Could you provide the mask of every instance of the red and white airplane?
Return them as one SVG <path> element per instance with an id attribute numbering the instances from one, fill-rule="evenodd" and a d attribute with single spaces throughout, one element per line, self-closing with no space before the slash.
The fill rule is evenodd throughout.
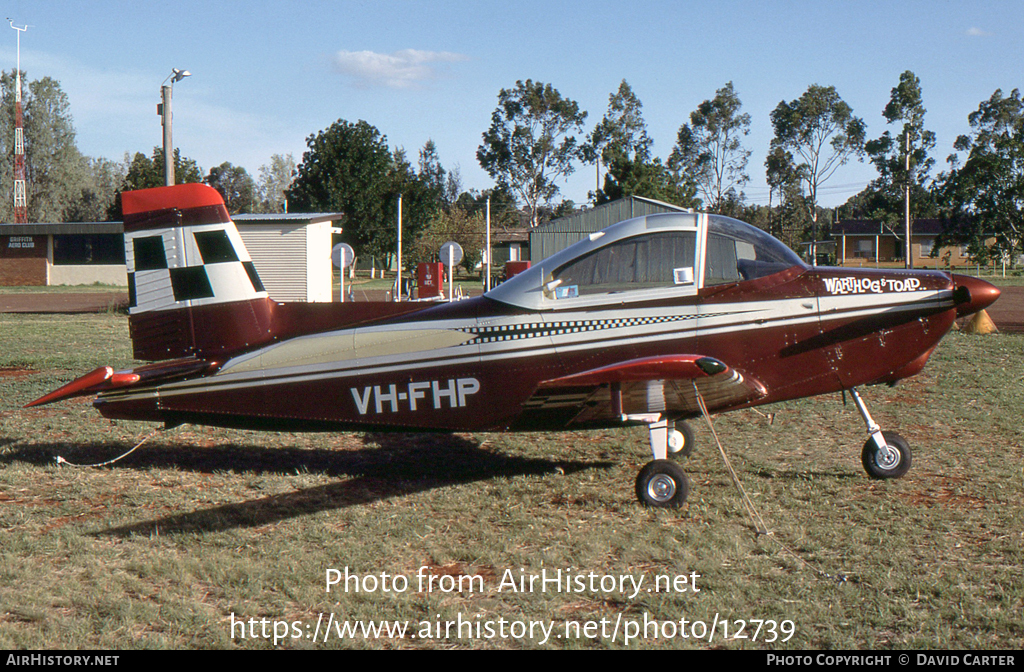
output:
<path id="1" fill-rule="evenodd" d="M 480 297 L 452 303 L 278 303 L 268 296 L 218 193 L 205 185 L 189 184 L 122 194 L 130 298 L 130 331 L 136 359 L 156 362 L 121 372 L 104 366 L 29 404 L 33 406 L 81 395 L 97 395 L 93 405 L 108 418 L 274 430 L 523 431 L 568 430 L 647 424 L 653 458 L 639 473 L 635 489 L 640 502 L 657 507 L 679 507 L 688 496 L 688 479 L 669 453 L 688 453 L 694 439 L 683 421 L 707 411 L 716 413 L 844 390 L 850 391 L 871 434 L 862 451 L 863 465 L 873 478 L 898 478 L 910 467 L 911 453 L 905 439 L 877 427 L 856 390 L 857 386 L 895 382 L 919 372 L 956 318 L 983 309 L 998 298 L 999 290 L 982 280 L 935 271 L 858 270 L 807 266 L 787 247 L 760 230 L 730 218 L 706 214 L 659 214 L 619 222 L 569 247 Z"/>

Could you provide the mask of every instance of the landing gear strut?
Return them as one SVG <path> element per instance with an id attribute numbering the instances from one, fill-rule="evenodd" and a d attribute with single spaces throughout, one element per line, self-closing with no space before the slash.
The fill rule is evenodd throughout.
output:
<path id="1" fill-rule="evenodd" d="M 684 472 L 680 466 L 667 458 L 669 451 L 687 454 L 686 450 L 688 446 L 692 447 L 692 441 L 688 441 L 685 435 L 677 429 L 669 430 L 669 421 L 660 414 L 646 414 L 628 419 L 640 419 L 648 423 L 651 449 L 654 459 L 643 467 L 637 476 L 635 489 L 638 500 L 646 506 L 658 508 L 679 508 L 685 503 L 689 489 L 689 482 Z M 673 443 L 676 447 L 673 451 Z"/>
<path id="2" fill-rule="evenodd" d="M 908 442 L 899 435 L 892 432 L 883 432 L 877 423 L 872 418 L 859 394 L 855 388 L 850 388 L 850 392 L 871 436 L 864 445 L 862 452 L 862 463 L 869 476 L 878 479 L 892 479 L 902 477 L 911 467 L 912 456 Z"/>

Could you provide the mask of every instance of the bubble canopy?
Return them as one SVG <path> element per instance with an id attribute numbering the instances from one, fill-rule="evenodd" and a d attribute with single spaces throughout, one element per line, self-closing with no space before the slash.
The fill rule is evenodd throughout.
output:
<path id="1" fill-rule="evenodd" d="M 670 213 L 647 216 L 624 221 L 592 234 L 497 287 L 487 294 L 489 298 L 526 308 L 548 310 L 637 301 L 696 294 L 701 287 L 743 282 L 771 275 L 794 267 L 807 268 L 801 259 L 789 248 L 765 232 L 738 220 L 723 216 L 692 213 Z"/>

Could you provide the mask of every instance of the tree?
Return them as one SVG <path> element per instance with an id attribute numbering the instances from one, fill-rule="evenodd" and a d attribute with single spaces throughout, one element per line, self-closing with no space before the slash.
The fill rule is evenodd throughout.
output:
<path id="1" fill-rule="evenodd" d="M 360 250 L 383 258 L 392 247 L 388 247 L 375 238 L 374 234 L 383 228 L 386 215 L 384 208 L 389 189 L 388 177 L 392 162 L 392 156 L 385 137 L 373 126 L 361 120 L 354 124 L 340 119 L 328 128 L 307 138 L 307 149 L 296 171 L 296 176 L 287 192 L 290 210 L 294 212 L 343 212 L 345 237 Z"/>
<path id="2" fill-rule="evenodd" d="M 435 143 L 429 138 L 419 153 L 418 168 L 418 179 L 434 201 L 439 204 L 448 204 L 448 174 L 441 164 Z"/>
<path id="3" fill-rule="evenodd" d="M 477 150 L 477 161 L 499 185 L 508 189 L 524 201 L 533 227 L 539 223 L 538 213 L 541 206 L 549 202 L 558 192 L 557 182 L 574 172 L 574 162 L 581 158 L 581 149 L 573 133 L 581 131 L 586 115 L 575 101 L 565 98 L 548 83 L 518 81 L 514 89 L 502 89 L 498 95 L 499 104 L 493 113 L 491 127 L 482 135 L 483 143 Z"/>
<path id="4" fill-rule="evenodd" d="M 211 169 L 204 182 L 218 191 L 224 200 L 225 206 L 230 214 L 249 213 L 255 209 L 257 188 L 255 182 L 244 167 L 233 165 L 229 162 L 225 162 L 220 165 Z"/>
<path id="5" fill-rule="evenodd" d="M 160 187 L 165 186 L 164 152 L 162 147 L 154 147 L 151 158 L 137 152 L 131 159 L 126 152 L 125 159 L 124 178 L 115 198 L 108 211 L 108 217 L 112 220 L 123 219 L 120 196 L 121 192 Z M 194 160 L 181 156 L 179 148 L 174 149 L 175 182 L 179 184 L 204 182 L 202 171 Z"/>
<path id="6" fill-rule="evenodd" d="M 647 132 L 646 124 L 642 116 L 642 104 L 624 78 L 616 93 L 610 95 L 608 111 L 589 137 L 587 143 L 583 148 L 584 157 L 590 162 L 601 161 L 607 167 L 616 162 L 626 161 L 645 160 L 650 159 L 650 149 L 653 143 Z"/>
<path id="7" fill-rule="evenodd" d="M 493 230 L 504 230 L 513 229 L 521 226 L 521 213 L 516 208 L 515 197 L 506 189 L 499 186 L 482 192 L 471 189 L 467 192 L 461 192 L 455 201 L 453 206 L 460 207 L 469 213 L 486 218 L 487 203 L 490 202 L 491 225 Z"/>
<path id="8" fill-rule="evenodd" d="M 125 159 L 128 165 L 122 191 L 135 190 L 160 187 L 165 186 L 164 163 L 164 151 L 162 147 L 153 147 L 152 157 L 147 157 L 141 153 L 136 153 L 129 162 L 127 153 Z M 180 151 L 177 147 L 174 151 L 175 182 L 179 184 L 192 183 L 198 183 L 203 181 L 202 171 L 194 160 L 181 156 Z"/>
<path id="9" fill-rule="evenodd" d="M 78 151 L 69 100 L 56 80 L 47 77 L 29 82 L 22 72 L 22 94 L 27 208 L 28 222 L 51 222 L 64 221 L 65 213 L 80 195 L 89 178 L 88 160 Z M 12 194 L 14 177 L 15 71 L 0 73 L 0 94 L 2 101 L 0 108 L 0 175 L 3 193 Z M 14 221 L 13 198 L 6 197 L 0 200 L 0 217 L 5 221 Z"/>
<path id="10" fill-rule="evenodd" d="M 294 212 L 309 211 L 339 211 L 345 213 L 344 238 L 356 247 L 357 254 L 367 254 L 388 264 L 397 247 L 398 198 L 402 197 L 403 245 L 410 243 L 428 224 L 440 206 L 444 171 L 436 157 L 436 149 L 429 141 L 421 156 L 422 173 L 417 174 L 401 148 L 390 150 L 386 138 L 373 126 L 362 120 L 355 124 L 340 119 L 327 129 L 307 138 L 308 149 L 296 171 L 296 176 L 287 192 L 290 209 Z"/>
<path id="11" fill-rule="evenodd" d="M 286 192 L 291 185 L 296 173 L 296 167 L 293 155 L 289 153 L 288 155 L 275 154 L 271 156 L 270 163 L 262 165 L 259 170 L 259 180 L 256 187 L 259 203 L 257 211 L 267 213 L 279 213 L 287 211 L 287 201 Z"/>
<path id="12" fill-rule="evenodd" d="M 865 151 L 880 175 L 848 202 L 857 216 L 877 220 L 895 228 L 904 218 L 906 186 L 910 186 L 911 217 L 935 216 L 936 212 L 934 199 L 926 184 L 935 161 L 929 154 L 936 142 L 935 133 L 924 129 L 924 109 L 919 79 L 910 71 L 905 71 L 900 77 L 899 84 L 891 90 L 891 97 L 883 112 L 888 124 L 903 123 L 897 136 L 887 130 L 881 137 L 865 142 Z"/>
<path id="13" fill-rule="evenodd" d="M 811 223 L 811 241 L 819 239 L 817 203 L 819 187 L 852 158 L 862 156 L 865 133 L 865 122 L 853 115 L 852 108 L 840 98 L 834 87 L 825 87 L 814 84 L 798 99 L 788 102 L 782 101 L 771 114 L 775 135 L 771 143 L 771 149 L 779 148 L 791 151 L 802 170 L 802 179 L 807 189 L 807 205 Z"/>
<path id="14" fill-rule="evenodd" d="M 606 166 L 604 186 L 592 194 L 596 205 L 632 195 L 657 199 L 687 207 L 695 205 L 694 198 L 695 190 L 691 184 L 681 184 L 659 158 L 651 158 L 652 141 L 642 116 L 642 104 L 624 79 L 616 93 L 609 96 L 609 108 L 603 119 L 595 128 L 584 147 L 583 155 L 588 160 Z"/>
<path id="15" fill-rule="evenodd" d="M 86 179 L 79 194 L 65 211 L 64 220 L 78 222 L 93 222 L 102 221 L 108 218 L 126 174 L 127 165 L 103 158 L 96 159 L 86 158 L 87 172 Z"/>
<path id="16" fill-rule="evenodd" d="M 611 165 L 605 180 L 605 187 L 597 193 L 595 202 L 598 204 L 630 196 L 638 196 L 660 200 L 684 207 L 699 207 L 700 202 L 696 197 L 696 186 L 688 181 L 680 180 L 679 176 L 662 163 L 659 158 L 648 161 L 630 160 L 618 160 Z"/>
<path id="17" fill-rule="evenodd" d="M 741 138 L 750 132 L 750 114 L 739 114 L 741 103 L 734 90 L 732 82 L 728 82 L 711 100 L 705 100 L 690 116 L 690 123 L 679 127 L 676 144 L 669 158 L 669 166 L 679 175 L 695 183 L 709 211 L 722 213 L 728 201 L 742 201 L 742 195 L 736 190 L 750 180 L 745 168 L 751 152 L 743 148 Z"/>
<path id="18" fill-rule="evenodd" d="M 437 260 L 447 263 L 445 259 L 439 259 L 439 250 L 444 243 L 451 241 L 459 243 L 463 250 L 463 259 L 460 266 L 471 272 L 482 258 L 480 253 L 485 243 L 485 215 L 481 212 L 476 212 L 458 205 L 454 205 L 450 208 L 437 211 L 434 216 L 415 241 L 413 254 L 418 261 Z"/>
<path id="19" fill-rule="evenodd" d="M 774 147 L 765 160 L 766 178 L 769 188 L 769 232 L 791 247 L 795 247 L 803 237 L 802 230 L 809 221 L 803 195 L 800 186 L 803 176 L 804 166 L 795 166 L 792 154 L 780 147 Z M 776 191 L 780 195 L 778 208 L 772 209 L 772 199 Z"/>
<path id="20" fill-rule="evenodd" d="M 959 154 L 949 156 L 950 171 L 941 177 L 941 192 L 949 223 L 937 246 L 947 242 L 968 245 L 980 250 L 984 238 L 995 235 L 996 241 L 990 252 L 994 255 L 1007 254 L 1012 260 L 1017 252 L 1022 251 L 1022 234 L 1024 230 L 1024 105 L 1019 89 L 1014 89 L 1008 97 L 998 88 L 987 101 L 983 101 L 967 118 L 972 129 L 971 134 L 958 136 L 954 146 L 957 153 L 966 152 L 966 157 L 961 166 Z"/>
<path id="21" fill-rule="evenodd" d="M 432 179 L 437 173 L 417 174 L 408 160 L 403 149 L 397 147 L 392 154 L 392 161 L 386 177 L 387 192 L 382 207 L 385 216 L 379 227 L 374 233 L 374 243 L 370 248 L 376 256 L 386 256 L 397 247 L 398 200 L 401 195 L 403 244 L 410 244 L 417 239 L 441 209 L 441 193 Z M 413 255 L 403 260 L 403 266 L 410 268 L 419 260 Z M 439 163 L 435 166 L 440 172 L 444 172 Z"/>

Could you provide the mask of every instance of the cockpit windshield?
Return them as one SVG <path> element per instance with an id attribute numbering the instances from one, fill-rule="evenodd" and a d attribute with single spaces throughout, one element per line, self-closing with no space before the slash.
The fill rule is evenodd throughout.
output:
<path id="1" fill-rule="evenodd" d="M 711 215 L 708 219 L 708 228 L 704 280 L 704 286 L 708 286 L 749 280 L 770 275 L 792 267 L 805 265 L 795 253 L 773 237 L 750 225 L 724 216 Z"/>
<path id="2" fill-rule="evenodd" d="M 541 310 L 597 306 L 605 302 L 616 303 L 667 299 L 697 295 L 701 288 L 762 278 L 794 267 L 802 269 L 807 267 L 794 252 L 770 235 L 752 226 L 725 216 L 688 213 L 663 213 L 625 220 L 592 234 L 537 263 L 533 267 L 490 291 L 489 298 L 518 306 Z"/>

